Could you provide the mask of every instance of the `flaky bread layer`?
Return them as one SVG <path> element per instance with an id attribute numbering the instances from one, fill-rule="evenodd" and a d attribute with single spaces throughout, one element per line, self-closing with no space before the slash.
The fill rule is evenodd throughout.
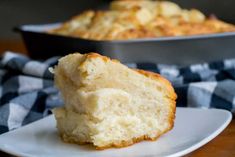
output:
<path id="1" fill-rule="evenodd" d="M 130 140 L 126 140 L 116 141 L 112 143 L 106 144 L 108 145 L 100 146 L 94 145 L 97 150 L 101 150 L 111 148 L 120 148 L 129 146 L 139 142 L 147 140 L 148 141 L 153 141 L 157 140 L 160 136 L 171 130 L 174 126 L 175 112 L 175 107 L 174 101 L 171 105 L 172 107 L 171 109 L 172 111 L 170 115 L 168 120 L 169 126 L 169 127 L 162 132 L 160 133 L 158 133 L 151 137 L 147 135 L 143 135 L 138 137 L 134 137 Z M 77 138 L 77 137 L 67 133 L 62 129 L 60 127 L 59 132 L 59 135 L 62 140 L 67 143 L 72 143 L 82 145 L 89 144 L 93 144 L 93 142 L 89 141 L 82 141 Z M 58 125 L 64 125 L 62 124 L 58 124 L 60 122 L 57 117 L 57 119 L 58 123 L 57 123 L 57 127 L 59 127 Z"/>

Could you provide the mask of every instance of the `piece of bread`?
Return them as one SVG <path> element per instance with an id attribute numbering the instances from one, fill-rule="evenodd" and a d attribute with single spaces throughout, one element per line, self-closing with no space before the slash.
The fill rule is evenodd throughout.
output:
<path id="1" fill-rule="evenodd" d="M 146 140 L 156 140 L 159 136 L 172 129 L 174 124 L 176 105 L 176 95 L 170 82 L 158 74 L 141 70 L 130 69 L 116 60 L 112 60 L 104 56 L 94 53 L 84 54 L 74 53 L 66 56 L 60 59 L 58 65 L 54 68 L 55 83 L 62 95 L 65 106 L 54 110 L 55 117 L 57 121 L 57 126 L 60 136 L 65 142 L 82 143 L 92 143 L 96 148 L 101 149 L 112 147 L 122 147 L 127 146 L 139 141 Z"/>

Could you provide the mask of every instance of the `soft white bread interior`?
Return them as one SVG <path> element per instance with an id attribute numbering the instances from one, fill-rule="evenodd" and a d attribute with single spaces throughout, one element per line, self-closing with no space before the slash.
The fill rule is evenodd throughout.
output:
<path id="1" fill-rule="evenodd" d="M 60 59 L 58 65 L 54 68 L 55 84 L 61 92 L 65 105 L 64 107 L 54 109 L 54 113 L 57 121 L 57 127 L 62 138 L 65 142 L 82 143 L 91 143 L 99 149 L 111 147 L 122 147 L 127 146 L 142 140 L 154 140 L 164 133 L 172 129 L 174 124 L 175 112 L 176 95 L 172 86 L 169 82 L 158 74 L 141 70 L 134 70 L 127 67 L 116 60 L 112 60 L 108 58 L 95 53 L 84 54 L 75 53 L 66 56 Z"/>

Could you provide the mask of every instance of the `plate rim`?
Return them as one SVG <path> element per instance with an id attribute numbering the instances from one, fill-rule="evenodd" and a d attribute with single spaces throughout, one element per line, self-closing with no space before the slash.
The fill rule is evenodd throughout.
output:
<path id="1" fill-rule="evenodd" d="M 190 153 L 205 145 L 211 141 L 226 129 L 226 128 L 230 123 L 232 120 L 232 113 L 226 110 L 222 109 L 211 108 L 207 109 L 201 108 L 190 108 L 193 109 L 212 110 L 219 110 L 217 111 L 223 112 L 228 115 L 228 117 L 224 123 L 216 130 L 211 134 L 197 143 L 188 148 L 174 154 L 167 156 L 168 157 L 179 157 Z M 180 108 L 185 108 L 183 107 L 182 107 Z"/>

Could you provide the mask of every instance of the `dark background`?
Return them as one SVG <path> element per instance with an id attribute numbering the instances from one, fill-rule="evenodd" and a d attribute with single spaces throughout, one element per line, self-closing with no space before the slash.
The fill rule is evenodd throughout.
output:
<path id="1" fill-rule="evenodd" d="M 98 8 L 102 7 L 107 0 L 0 0 L 0 39 L 18 39 L 20 38 L 19 34 L 13 32 L 12 29 L 14 26 L 18 26 L 24 24 L 37 24 L 50 23 L 62 21 L 66 20 L 71 17 L 79 13 L 84 10 L 91 8 Z"/>
<path id="2" fill-rule="evenodd" d="M 77 14 L 83 10 L 91 8 L 101 8 L 105 6 L 110 0 L 0 0 L 0 39 L 20 39 L 19 34 L 12 32 L 12 27 L 24 24 L 36 24 L 51 23 L 60 21 L 64 21 L 72 16 Z M 235 23 L 235 12 L 234 8 L 235 4 L 235 0 L 173 0 L 183 7 L 192 8 L 197 8 L 201 10 L 208 15 L 208 14 L 213 13 L 217 15 L 221 19 L 231 22 L 231 21 Z"/>

